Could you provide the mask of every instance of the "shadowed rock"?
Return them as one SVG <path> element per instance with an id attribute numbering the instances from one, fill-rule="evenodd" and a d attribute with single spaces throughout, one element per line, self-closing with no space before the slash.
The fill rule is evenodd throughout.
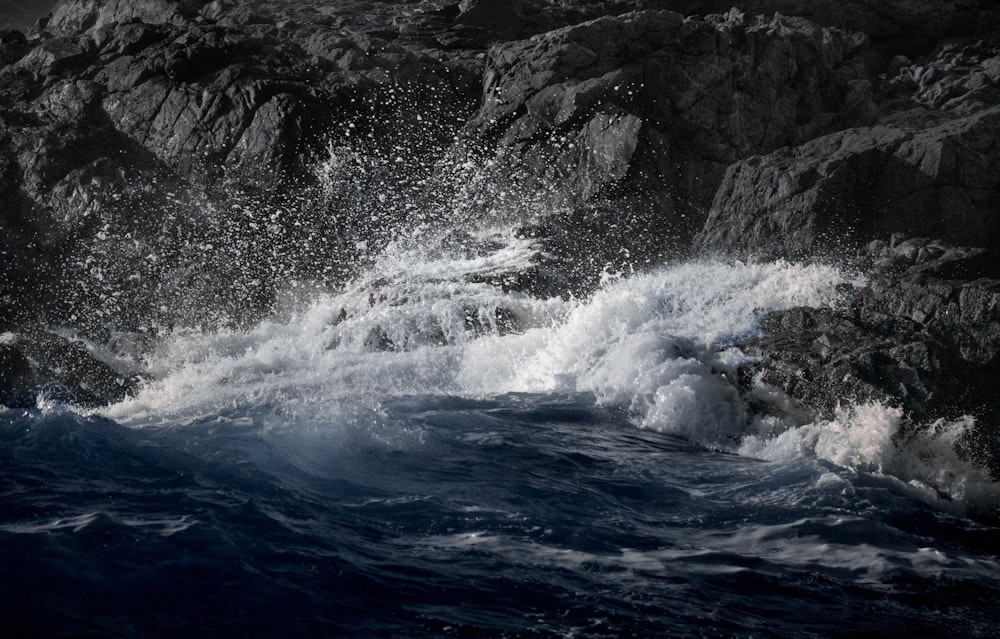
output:
<path id="1" fill-rule="evenodd" d="M 995 142 L 1000 136 L 1000 109 L 996 102 L 1000 85 L 1000 47 L 993 43 L 979 40 L 945 45 L 928 61 L 903 66 L 878 92 L 881 125 L 837 132 L 807 143 L 739 161 L 728 168 L 696 244 L 704 250 L 768 257 L 801 256 L 825 250 L 857 249 L 872 239 L 899 232 L 906 236 L 929 236 L 960 245 L 994 247 L 1000 239 L 1000 153 Z"/>
<path id="2" fill-rule="evenodd" d="M 9 407 L 33 407 L 39 395 L 54 400 L 85 406 L 97 406 L 119 401 L 137 390 L 139 381 L 136 376 L 119 372 L 90 353 L 82 342 L 68 339 L 46 330 L 37 330 L 30 333 L 15 334 L 7 333 L 0 334 L 0 404 Z"/>

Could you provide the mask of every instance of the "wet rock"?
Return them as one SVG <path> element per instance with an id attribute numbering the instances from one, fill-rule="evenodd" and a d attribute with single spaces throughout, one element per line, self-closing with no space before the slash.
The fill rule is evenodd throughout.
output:
<path id="1" fill-rule="evenodd" d="M 890 397 L 916 412 L 946 405 L 946 396 L 967 397 L 947 376 L 980 390 L 968 370 L 989 371 L 997 351 L 997 234 L 1000 49 L 996 8 L 981 0 L 905 2 L 748 0 L 738 4 L 698 1 L 417 0 L 409 2 L 214 0 L 69 0 L 32 32 L 0 31 L 0 288 L 0 331 L 14 331 L 45 316 L 78 325 L 122 325 L 155 332 L 164 325 L 254 321 L 284 278 L 318 277 L 316 264 L 350 264 L 351 224 L 369 224 L 364 215 L 330 215 L 361 201 L 338 195 L 310 201 L 311 163 L 328 148 L 329 133 L 358 122 L 354 139 L 413 142 L 429 121 L 439 125 L 439 139 L 419 143 L 440 150 L 451 144 L 451 123 L 467 121 L 461 141 L 480 153 L 485 145 L 530 198 L 533 217 L 521 230 L 542 246 L 535 268 L 504 277 L 501 285 L 553 296 L 588 292 L 605 272 L 630 272 L 691 251 L 706 251 L 766 257 L 858 257 L 872 268 L 872 281 L 844 310 L 772 318 L 757 351 L 773 361 L 770 375 L 805 400 L 822 403 L 824 385 L 838 383 L 853 397 Z M 7 361 L 16 380 L 26 361 L 48 361 L 18 345 Z M 403 175 L 378 165 L 371 173 L 416 182 L 428 174 Z M 501 329 L 508 321 L 499 315 L 476 321 Z M 422 89 L 400 98 L 404 86 Z"/>
<path id="2" fill-rule="evenodd" d="M 839 403 L 877 401 L 903 409 L 909 424 L 928 424 L 939 418 L 973 415 L 981 425 L 974 436 L 987 438 L 977 448 L 992 451 L 991 467 L 1000 472 L 1000 447 L 991 442 L 996 422 L 995 380 L 1000 371 L 1000 257 L 993 251 L 954 246 L 938 240 L 894 238 L 889 242 L 874 243 L 870 248 L 877 261 L 865 286 L 843 288 L 843 301 L 834 308 L 799 308 L 767 314 L 760 322 L 761 334 L 742 345 L 756 360 L 740 365 L 741 383 L 759 413 L 807 420 L 831 416 Z"/>
<path id="3" fill-rule="evenodd" d="M 0 404 L 9 407 L 33 407 L 40 393 L 49 399 L 85 406 L 103 405 L 121 400 L 138 389 L 139 379 L 134 375 L 119 372 L 92 354 L 82 342 L 66 338 L 46 330 L 38 330 L 27 333 L 0 333 Z"/>
<path id="4" fill-rule="evenodd" d="M 740 375 L 745 385 L 751 388 L 762 386 L 776 387 L 806 407 L 807 415 L 830 417 L 839 403 L 879 401 L 902 407 L 914 418 L 926 418 L 957 398 L 967 388 L 965 375 L 955 377 L 964 368 L 948 347 L 923 329 L 919 323 L 891 315 L 870 313 L 862 317 L 827 309 L 797 308 L 766 315 L 761 322 L 762 336 L 751 340 L 744 345 L 748 353 L 760 359 L 741 366 Z"/>
<path id="5" fill-rule="evenodd" d="M 601 18 L 520 41 L 494 45 L 487 58 L 481 106 L 465 127 L 467 137 L 494 141 L 499 161 L 537 189 L 554 193 L 555 206 L 575 211 L 562 219 L 572 227 L 555 233 L 549 247 L 553 255 L 569 249 L 559 260 L 579 265 L 583 255 L 604 259 L 584 281 L 592 284 L 602 268 L 631 269 L 683 252 L 703 223 L 706 210 L 729 164 L 750 155 L 777 148 L 835 129 L 867 107 L 866 94 L 857 83 L 867 75 L 859 53 L 867 43 L 863 36 L 823 28 L 801 19 L 778 16 L 751 18 L 735 10 L 725 14 L 691 19 L 667 11 L 646 11 Z M 604 234 L 595 243 L 576 230 L 587 225 L 582 220 L 600 220 L 596 227 L 628 229 L 627 238 Z M 583 242 L 558 242 L 556 236 L 575 236 Z"/>

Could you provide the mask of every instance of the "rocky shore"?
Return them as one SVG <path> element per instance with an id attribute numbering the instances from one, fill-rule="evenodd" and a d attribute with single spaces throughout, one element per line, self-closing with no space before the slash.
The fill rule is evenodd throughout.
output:
<path id="1" fill-rule="evenodd" d="M 585 294 L 607 269 L 629 270 L 689 258 L 831 260 L 865 272 L 867 286 L 847 289 L 837 309 L 795 309 L 761 318 L 763 333 L 742 346 L 758 358 L 741 369 L 740 387 L 756 410 L 830 414 L 838 400 L 882 400 L 901 407 L 913 423 L 971 413 L 983 423 L 981 448 L 1000 460 L 996 382 L 1000 374 L 1000 10 L 984 0 L 905 2 L 668 1 L 414 0 L 409 2 L 201 0 L 65 0 L 31 29 L 0 31 L 0 334 L 0 404 L 32 405 L 37 388 L 54 384 L 77 402 L 98 404 L 120 398 L 138 383 L 126 368 L 75 341 L 80 335 L 113 351 L 116 340 L 152 338 L 176 325 L 213 327 L 257 321 L 289 282 L 335 287 L 385 235 L 344 211 L 399 205 L 376 198 L 371 187 L 391 180 L 436 186 L 403 195 L 432 214 L 460 188 L 440 181 L 442 158 L 471 157 L 519 192 L 543 194 L 548 208 L 523 228 L 546 248 L 536 274 L 515 284 L 538 294 Z M 332 189 L 315 167 L 364 148 L 370 181 Z M 460 213 L 486 216 L 473 197 Z"/>

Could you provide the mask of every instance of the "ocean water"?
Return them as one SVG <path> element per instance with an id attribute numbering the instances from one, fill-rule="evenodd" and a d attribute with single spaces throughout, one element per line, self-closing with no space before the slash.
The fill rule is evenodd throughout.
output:
<path id="1" fill-rule="evenodd" d="M 829 419 L 754 414 L 735 382 L 737 367 L 748 358 L 737 346 L 772 309 L 838 304 L 838 288 L 863 285 L 862 275 L 831 265 L 694 260 L 641 269 L 609 264 L 592 295 L 548 297 L 514 285 L 552 259 L 525 228 L 556 205 L 543 188 L 512 178 L 485 156 L 453 152 L 451 130 L 409 130 L 395 146 L 372 143 L 375 128 L 351 124 L 316 169 L 320 205 L 269 210 L 214 211 L 223 227 L 192 246 L 200 267 L 220 263 L 231 295 L 254 294 L 262 262 L 286 281 L 274 312 L 258 322 L 177 323 L 151 343 L 123 334 L 93 350 L 148 380 L 134 397 L 95 410 L 58 402 L 40 392 L 37 408 L 0 411 L 0 637 L 890 637 L 1000 637 L 1000 485 L 968 454 L 966 434 L 978 426 L 971 417 L 927 423 L 902 435 L 903 415 L 889 405 L 844 403 Z M 332 231 L 359 263 L 348 283 L 325 288 L 308 283 L 310 274 L 337 270 L 319 259 Z M 134 243 L 110 223 L 92 260 L 117 273 L 113 247 Z M 75 294 L 108 299 L 109 313 L 123 303 L 106 278 Z M 761 384 L 751 392 L 781 406 L 781 391 Z M 227 309 L 205 308 L 204 316 L 225 317 Z M 401 91 L 402 109 L 416 109 Z"/>
<path id="2" fill-rule="evenodd" d="M 476 230 L 459 249 L 421 241 L 389 243 L 362 274 L 341 290 L 290 298 L 285 308 L 250 329 L 177 330 L 163 337 L 141 364 L 150 380 L 135 397 L 95 410 L 54 403 L 41 396 L 36 410 L 0 410 L 0 637 L 832 637 L 837 636 L 1000 637 L 1000 531 L 980 516 L 1000 506 L 1000 487 L 957 446 L 972 419 L 930 424 L 919 438 L 899 439 L 899 411 L 878 404 L 844 405 L 833 419 L 805 423 L 752 415 L 732 380 L 745 355 L 735 346 L 769 309 L 835 304 L 837 285 L 854 284 L 855 274 L 824 265 L 695 261 L 628 275 L 611 274 L 588 299 L 540 298 L 495 283 L 537 262 L 540 247 L 502 228 Z"/>

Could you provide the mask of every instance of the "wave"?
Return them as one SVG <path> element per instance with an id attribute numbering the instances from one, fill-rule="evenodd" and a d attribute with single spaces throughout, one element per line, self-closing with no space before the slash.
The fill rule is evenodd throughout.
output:
<path id="1" fill-rule="evenodd" d="M 860 285 L 859 276 L 825 264 L 694 261 L 629 276 L 606 275 L 604 284 L 588 299 L 537 297 L 503 287 L 504 278 L 533 267 L 542 249 L 513 233 L 483 229 L 447 246 L 425 242 L 391 242 L 365 273 L 341 291 L 313 296 L 247 331 L 181 332 L 166 339 L 147 361 L 152 380 L 136 396 L 101 410 L 100 414 L 130 426 L 175 425 L 216 418 L 247 419 L 275 428 L 319 426 L 351 439 L 360 433 L 406 446 L 407 437 L 386 427 L 382 407 L 391 398 L 414 395 L 485 398 L 514 393 L 584 393 L 600 405 L 618 409 L 633 425 L 676 435 L 706 447 L 773 462 L 814 456 L 852 470 L 894 478 L 920 499 L 954 510 L 988 511 L 1000 503 L 1000 484 L 992 482 L 987 470 L 961 453 L 961 442 L 974 425 L 971 417 L 907 430 L 900 410 L 877 403 L 842 407 L 832 419 L 786 419 L 754 415 L 737 380 L 739 365 L 748 359 L 737 344 L 758 331 L 757 322 L 767 312 L 801 306 L 836 305 L 839 285 Z"/>

